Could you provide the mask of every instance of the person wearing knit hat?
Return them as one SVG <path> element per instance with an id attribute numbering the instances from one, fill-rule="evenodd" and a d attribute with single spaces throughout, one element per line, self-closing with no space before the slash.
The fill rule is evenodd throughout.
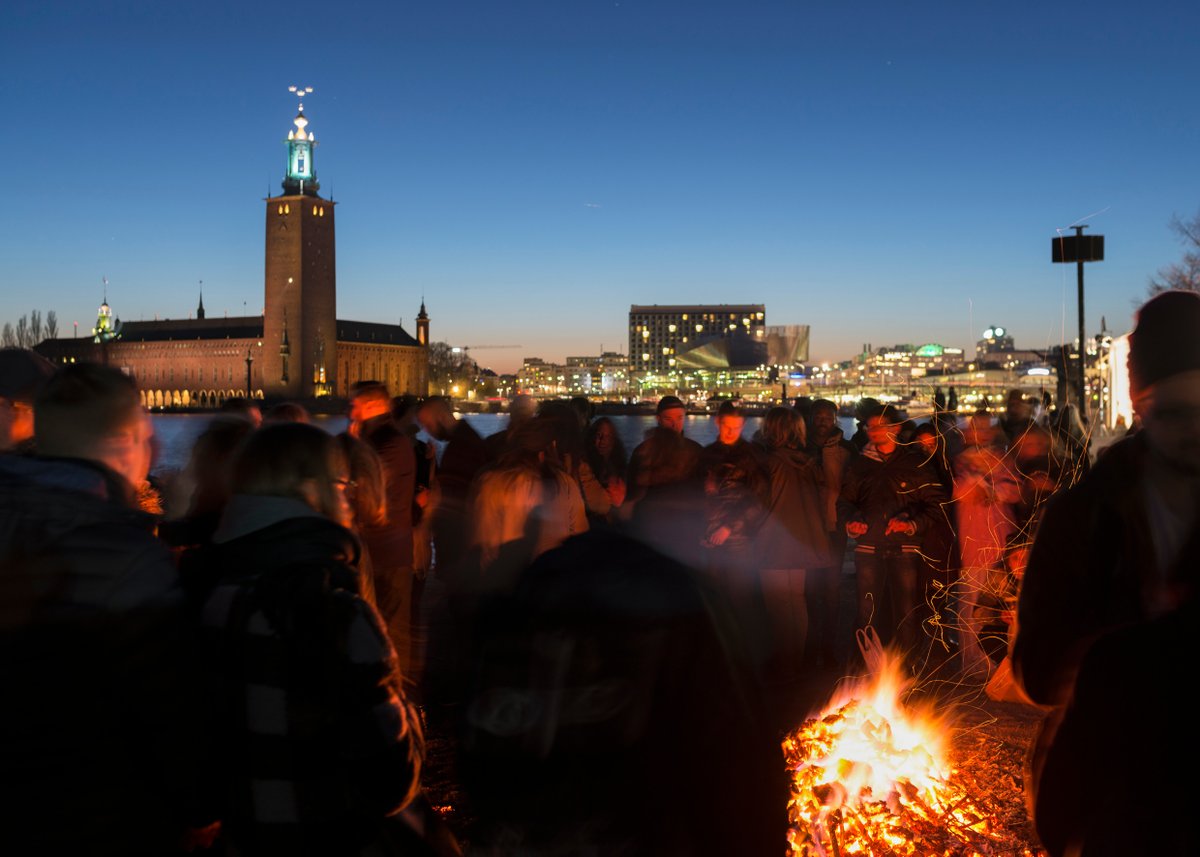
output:
<path id="1" fill-rule="evenodd" d="M 31 444 L 34 432 L 33 407 L 34 400 L 45 384 L 57 371 L 54 364 L 35 352 L 24 348 L 9 347 L 0 349 L 0 452 L 23 448 Z"/>
<path id="2" fill-rule="evenodd" d="M 656 423 L 661 427 L 667 428 L 678 433 L 682 433 L 686 412 L 686 407 L 680 398 L 673 395 L 666 395 L 661 398 L 656 407 Z"/>
<path id="3" fill-rule="evenodd" d="M 1200 478 L 1200 293 L 1180 290 L 1167 290 L 1153 297 L 1138 311 L 1135 329 L 1130 335 L 1128 364 L 1131 396 L 1152 450 L 1174 469 L 1180 469 Z"/>
<path id="4" fill-rule="evenodd" d="M 1063 764 L 1083 771 L 1086 761 L 1055 741 L 1056 730 L 1076 692 L 1076 677 L 1087 654 L 1124 628 L 1138 627 L 1176 613 L 1200 587 L 1200 540 L 1189 538 L 1200 519 L 1200 293 L 1172 290 L 1155 295 L 1139 309 L 1130 339 L 1129 368 L 1132 398 L 1143 428 L 1108 446 L 1084 477 L 1048 503 L 1033 544 L 1018 600 L 1017 633 L 1010 650 L 1015 680 L 1033 703 L 1050 707 L 1045 726 L 1033 749 L 1026 778 L 1029 805 L 1040 839 L 1053 856 L 1083 845 L 1082 835 L 1052 781 L 1063 774 Z M 1156 711 L 1166 699 L 1141 698 L 1137 704 Z M 1114 707 L 1129 704 L 1129 700 L 1113 696 L 1108 703 Z"/>
<path id="5" fill-rule="evenodd" d="M 701 447 L 693 440 L 683 436 L 687 412 L 684 402 L 677 396 L 665 395 L 658 402 L 656 408 L 656 426 L 645 433 L 645 439 L 631 452 L 625 476 L 627 494 L 620 513 L 627 522 L 633 517 L 635 508 L 651 486 L 661 487 L 665 484 L 687 483 L 696 476 Z"/>

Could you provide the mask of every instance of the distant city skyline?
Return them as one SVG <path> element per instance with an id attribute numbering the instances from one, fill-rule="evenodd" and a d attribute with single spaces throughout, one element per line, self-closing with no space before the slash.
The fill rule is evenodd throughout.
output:
<path id="1" fill-rule="evenodd" d="M 338 202 L 338 317 L 412 324 L 423 295 L 430 311 L 432 338 L 460 346 L 521 345 L 472 353 L 483 364 L 511 373 L 527 355 L 558 362 L 570 355 L 626 349 L 626 319 L 631 304 L 762 303 L 767 323 L 811 326 L 810 362 L 837 362 L 871 345 L 937 343 L 970 349 L 989 325 L 1007 326 L 1021 348 L 1042 349 L 1076 339 L 1075 266 L 1050 263 L 1050 239 L 1078 221 L 1106 239 L 1106 261 L 1086 266 L 1086 333 L 1127 331 L 1151 275 L 1183 254 L 1169 220 L 1200 211 L 1194 33 L 1200 30 L 1200 10 L 1182 2 L 1154 11 L 1110 1 L 1055 15 L 1035 5 L 916 7 L 877 3 L 810 8 L 794 3 L 538 2 L 328 6 L 324 4 L 61 4 L 15 1 L 0 11 L 0 63 L 5 79 L 6 200 L 0 214 L 0 322 L 53 309 L 63 336 L 90 331 L 107 276 L 109 301 L 122 319 L 182 318 L 195 310 L 201 284 L 209 317 L 263 311 L 262 197 L 281 192 L 286 137 L 296 106 L 288 85 L 313 87 L 304 104 L 319 144 L 315 161 L 323 195 Z"/>

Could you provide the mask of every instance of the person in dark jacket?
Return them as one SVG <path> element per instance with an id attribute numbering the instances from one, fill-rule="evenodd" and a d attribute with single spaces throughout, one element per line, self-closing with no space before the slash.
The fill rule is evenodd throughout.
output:
<path id="1" fill-rule="evenodd" d="M 1193 579 L 1178 606 L 1155 618 L 1126 625 L 1098 639 L 1082 658 L 1073 688 L 1043 765 L 1036 802 L 1030 809 L 1040 841 L 1051 857 L 1123 857 L 1130 855 L 1178 855 L 1195 853 L 1194 804 L 1191 782 L 1200 760 L 1200 744 L 1195 731 L 1194 687 L 1180 672 L 1199 655 L 1196 630 L 1200 617 L 1195 570 L 1200 553 L 1200 531 L 1197 527 L 1181 554 L 1182 567 L 1172 577 Z M 1104 750 L 1126 744 L 1136 754 L 1137 764 L 1114 764 L 1113 753 Z"/>
<path id="2" fill-rule="evenodd" d="M 923 669 L 929 673 L 957 658 L 958 635 L 953 586 L 960 567 L 952 504 L 942 504 L 930 520 L 930 526 L 923 531 L 920 548 L 922 578 L 919 587 L 921 594 L 921 624 L 925 633 L 920 645 L 929 651 Z M 935 475 L 946 496 L 951 498 L 954 486 L 948 433 L 957 438 L 962 435 L 953 423 L 940 419 L 935 415 L 934 419 L 918 425 L 914 433 L 913 447 L 923 455 L 925 466 Z"/>
<path id="3" fill-rule="evenodd" d="M 206 741 L 193 637 L 179 577 L 167 548 L 153 534 L 154 519 L 137 509 L 134 488 L 145 479 L 149 467 L 152 424 L 142 408 L 134 381 L 117 369 L 79 362 L 61 369 L 34 402 L 36 456 L 0 454 L 0 675 L 5 699 L 0 716 L 0 824 L 6 853 L 135 856 L 182 854 L 189 830 L 205 827 L 215 819 L 204 803 L 203 784 L 207 782 Z"/>
<path id="4" fill-rule="evenodd" d="M 361 596 L 356 568 L 360 546 L 348 528 L 350 509 L 344 494 L 349 472 L 336 440 L 318 427 L 300 424 L 275 424 L 255 432 L 234 462 L 233 494 L 211 543 L 185 557 L 221 573 L 205 606 L 202 621 L 221 725 L 219 758 L 223 777 L 223 836 L 239 855 L 356 855 L 391 839 L 402 812 L 417 796 L 423 743 L 418 716 L 406 699 L 396 655 L 378 613 Z"/>
<path id="5" fill-rule="evenodd" d="M 904 656 L 912 656 L 921 634 L 919 606 L 921 573 L 920 546 L 924 531 L 931 526 L 947 496 L 936 476 L 924 465 L 924 456 L 913 447 L 900 446 L 896 440 L 901 420 L 892 406 L 880 406 L 867 413 L 865 429 L 869 439 L 861 455 L 854 459 L 847 472 L 839 501 L 839 518 L 844 521 L 848 537 L 855 539 L 855 560 L 858 597 L 857 629 L 873 626 L 884 644 L 894 644 Z"/>
<path id="6" fill-rule="evenodd" d="M 1123 626 L 1155 619 L 1180 605 L 1182 596 L 1194 587 L 1198 563 L 1185 550 L 1186 541 L 1200 513 L 1200 293 L 1167 290 L 1142 305 L 1131 337 L 1128 364 L 1134 411 L 1143 420 L 1140 431 L 1112 444 L 1081 481 L 1050 499 L 1037 531 L 1018 599 L 1017 632 L 1011 652 L 1014 678 L 1033 702 L 1052 707 L 1032 755 L 1027 787 L 1035 807 L 1044 794 L 1039 782 L 1047 753 L 1053 749 L 1057 725 L 1070 698 L 1081 660 L 1094 643 Z"/>
<path id="7" fill-rule="evenodd" d="M 799 412 L 792 408 L 774 407 L 765 415 L 759 438 L 767 479 L 763 521 L 754 542 L 770 636 L 768 674 L 780 680 L 794 680 L 800 674 L 809 624 L 805 587 L 807 569 L 827 567 L 829 561 L 821 494 L 822 480 L 818 464 L 805 453 L 805 424 Z"/>
<path id="8" fill-rule="evenodd" d="M 704 485 L 700 466 L 701 446 L 668 427 L 655 426 L 639 445 L 627 471 L 630 475 L 627 487 L 629 494 L 620 509 L 621 520 L 625 522 L 625 530 L 639 540 L 689 567 L 701 568 L 706 525 L 704 503 Z M 637 500 L 629 500 L 635 491 Z M 632 461 L 639 461 L 635 469 Z"/>
<path id="9" fill-rule="evenodd" d="M 654 855 L 658 857 L 775 857 L 787 849 L 787 782 L 777 739 L 743 641 L 725 603 L 698 574 L 643 544 L 609 529 L 577 535 L 537 558 L 516 580 L 514 589 L 481 618 L 467 711 L 458 743 L 457 767 L 466 799 L 476 811 L 469 835 L 473 853 L 510 857 L 525 855 Z"/>
<path id="10" fill-rule="evenodd" d="M 823 521 L 829 548 L 829 563 L 822 567 L 810 569 L 806 577 L 806 599 L 810 607 L 810 629 L 815 655 L 813 659 L 819 667 L 830 668 L 843 663 L 849 642 L 839 619 L 847 538 L 844 527 L 839 521 L 837 505 L 844 476 L 851 460 L 859 451 L 846 438 L 838 422 L 838 407 L 832 400 L 818 399 L 813 404 L 808 451 L 821 468 Z"/>
<path id="11" fill-rule="evenodd" d="M 758 666 L 765 670 L 767 657 L 766 615 L 759 570 L 754 552 L 754 541 L 764 520 L 768 486 L 766 472 L 760 449 L 742 437 L 745 420 L 743 412 L 730 401 L 721 405 L 716 418 L 718 439 L 703 449 L 701 460 L 704 483 L 706 528 L 703 565 L 730 602 Z"/>
<path id="12" fill-rule="evenodd" d="M 680 467 L 680 462 L 695 465 L 700 455 L 701 445 L 683 435 L 687 412 L 683 401 L 675 396 L 668 395 L 661 398 L 656 407 L 656 426 L 647 432 L 644 440 L 636 446 L 630 455 L 625 478 L 627 493 L 621 512 L 623 520 L 631 520 L 637 507 L 651 485 L 661 489 L 667 485 L 687 482 L 698 474 Z"/>
<path id="13" fill-rule="evenodd" d="M 479 471 L 491 461 L 488 450 L 482 439 L 465 419 L 456 419 L 450 401 L 443 397 L 430 397 L 417 406 L 416 420 L 431 438 L 445 444 L 436 468 L 437 489 L 439 496 L 432 522 L 435 557 L 434 572 L 450 589 L 455 585 L 454 576 L 465 551 L 471 529 L 468 506 L 471 486 Z"/>

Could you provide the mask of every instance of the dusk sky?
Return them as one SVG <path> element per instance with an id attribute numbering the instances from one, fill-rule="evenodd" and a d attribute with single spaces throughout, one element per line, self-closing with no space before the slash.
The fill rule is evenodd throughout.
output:
<path id="1" fill-rule="evenodd" d="M 106 276 L 109 301 L 121 319 L 182 318 L 195 310 L 200 280 L 209 316 L 262 313 L 264 196 L 280 194 L 297 84 L 316 90 L 303 101 L 319 146 L 314 159 L 323 194 L 336 200 L 339 318 L 411 323 L 424 294 L 434 339 L 457 345 L 521 345 L 473 352 L 482 364 L 513 372 L 523 357 L 625 351 L 629 304 L 766 303 L 767 324 L 810 324 L 812 361 L 847 360 L 863 343 L 971 345 L 989 324 L 1007 326 L 1021 349 L 1073 341 L 1077 325 L 1075 266 L 1051 263 L 1051 238 L 1078 221 L 1106 239 L 1106 261 L 1086 266 L 1086 331 L 1126 332 L 1149 277 L 1183 253 L 1169 220 L 1200 212 L 1200 65 L 1196 53 L 1200 3 L 774 3 L 665 0 L 322 3 L 4 2 L 0 16 L 4 204 L 0 209 L 0 323 L 36 309 L 58 313 L 61 335 L 91 332 Z"/>

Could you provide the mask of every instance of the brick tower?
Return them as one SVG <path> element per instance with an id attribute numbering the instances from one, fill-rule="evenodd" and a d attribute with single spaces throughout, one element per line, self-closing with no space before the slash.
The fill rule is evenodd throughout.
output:
<path id="1" fill-rule="evenodd" d="M 313 159 L 316 144 L 302 102 L 286 141 L 288 155 L 282 195 L 266 199 L 264 337 L 262 347 L 264 393 L 272 397 L 305 398 L 334 393 L 337 358 L 335 234 L 334 203 L 319 196 L 319 187 Z M 301 99 L 312 88 L 291 88 Z"/>

